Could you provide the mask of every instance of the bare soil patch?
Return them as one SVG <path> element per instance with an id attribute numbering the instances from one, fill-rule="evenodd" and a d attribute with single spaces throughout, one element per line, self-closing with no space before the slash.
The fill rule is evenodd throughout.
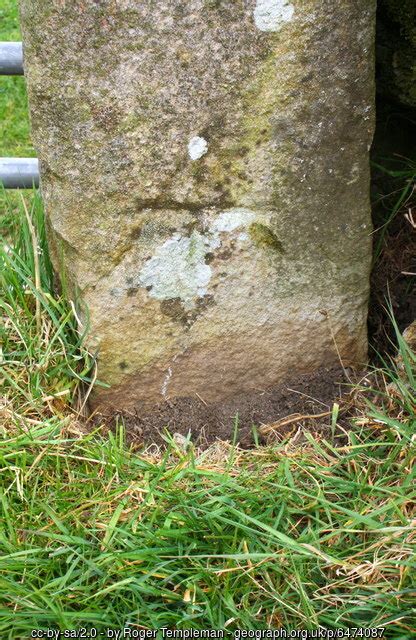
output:
<path id="1" fill-rule="evenodd" d="M 263 443 L 271 435 L 275 438 L 295 431 L 300 427 L 316 432 L 329 430 L 330 421 L 333 404 L 349 393 L 350 385 L 341 367 L 323 368 L 312 374 L 304 374 L 277 386 L 264 390 L 255 390 L 230 399 L 219 404 L 207 404 L 200 398 L 177 398 L 159 404 L 149 413 L 141 412 L 120 414 L 126 427 L 127 437 L 139 445 L 162 444 L 167 442 L 163 435 L 168 432 L 173 436 L 190 436 L 193 443 L 200 447 L 206 447 L 217 439 L 234 441 L 244 448 L 254 446 L 256 439 L 253 428 L 257 431 L 258 442 Z M 281 422 L 287 424 L 278 425 L 262 434 L 262 426 Z M 116 416 L 105 416 L 113 423 Z"/>

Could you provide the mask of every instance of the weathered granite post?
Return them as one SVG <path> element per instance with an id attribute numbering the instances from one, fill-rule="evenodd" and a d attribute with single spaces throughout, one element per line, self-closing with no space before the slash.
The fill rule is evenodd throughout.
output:
<path id="1" fill-rule="evenodd" d="M 264 389 L 290 375 L 339 361 L 337 351 L 345 362 L 366 360 L 366 321 L 371 245 L 368 153 L 373 131 L 373 41 L 375 1 L 364 0 L 20 0 L 34 142 L 39 154 L 43 194 L 50 226 L 50 240 L 57 269 L 65 269 L 67 277 L 90 311 L 90 341 L 99 351 L 99 379 L 111 384 L 111 389 L 94 391 L 94 405 L 124 408 L 198 394 L 208 403 L 251 389 Z"/>

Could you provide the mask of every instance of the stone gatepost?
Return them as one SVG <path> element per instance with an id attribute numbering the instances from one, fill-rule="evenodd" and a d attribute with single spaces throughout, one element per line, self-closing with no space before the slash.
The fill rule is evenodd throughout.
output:
<path id="1" fill-rule="evenodd" d="M 94 390 L 93 405 L 123 409 L 153 405 L 169 398 L 200 395 L 208 404 L 254 389 L 262 390 L 298 372 L 312 371 L 343 359 L 344 364 L 365 362 L 367 349 L 366 325 L 371 249 L 368 154 L 373 133 L 375 0 L 20 0 L 34 144 L 40 157 L 42 191 L 50 228 L 49 235 L 55 266 L 66 278 L 88 312 L 90 344 L 99 354 L 98 377 L 112 388 Z"/>

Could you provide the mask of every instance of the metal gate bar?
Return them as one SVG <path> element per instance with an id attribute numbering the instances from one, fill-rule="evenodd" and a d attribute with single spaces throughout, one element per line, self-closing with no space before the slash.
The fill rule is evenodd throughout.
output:
<path id="1" fill-rule="evenodd" d="M 38 158 L 12 158 L 0 158 L 0 181 L 6 189 L 28 188 L 39 187 L 39 175 Z"/>
<path id="2" fill-rule="evenodd" d="M 0 42 L 0 75 L 24 75 L 23 64 L 23 57 L 22 42 Z"/>
<path id="3" fill-rule="evenodd" d="M 31 188 L 39 186 L 39 173 L 38 160 L 35 158 L 0 158 L 0 182 L 6 189 Z M 10 76 L 11 75 L 24 75 L 23 62 L 23 51 L 21 42 L 0 42 L 0 75 Z"/>

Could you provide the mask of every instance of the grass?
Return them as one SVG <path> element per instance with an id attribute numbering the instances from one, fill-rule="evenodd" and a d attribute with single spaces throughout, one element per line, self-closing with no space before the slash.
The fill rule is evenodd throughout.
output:
<path id="1" fill-rule="evenodd" d="M 28 430 L 23 421 L 13 433 L 5 434 L 2 445 L 4 530 L 2 536 L 0 627 L 4 637 L 24 637 L 31 628 L 56 627 L 62 630 L 85 625 L 120 628 L 129 625 L 158 629 L 167 626 L 180 629 L 227 628 L 255 629 L 284 627 L 308 629 L 386 626 L 386 638 L 414 638 L 415 602 L 413 503 L 415 493 L 409 440 L 390 427 L 377 428 L 377 442 L 369 431 L 356 430 L 343 447 L 312 439 L 301 449 L 286 444 L 250 452 L 234 452 L 232 471 L 226 469 L 231 447 L 223 447 L 201 454 L 170 451 L 163 457 L 137 454 L 125 447 L 123 432 L 104 440 L 93 434 L 80 438 L 75 430 L 51 420 Z"/>
<path id="2" fill-rule="evenodd" d="M 20 204 L 15 219 L 13 248 L 6 244 L 0 255 L 2 327 L 2 385 L 0 451 L 0 497 L 2 508 L 0 531 L 0 636 L 8 639 L 27 638 L 33 628 L 125 627 L 153 628 L 251 630 L 284 627 L 298 629 L 369 627 L 386 627 L 385 638 L 409 640 L 416 635 L 415 508 L 415 392 L 416 358 L 395 327 L 402 358 L 371 374 L 372 388 L 355 389 L 356 411 L 349 430 L 341 439 L 328 429 L 327 437 L 307 435 L 301 446 L 291 439 L 246 451 L 222 442 L 203 452 L 192 447 L 183 451 L 171 441 L 165 450 L 137 451 L 126 442 L 122 423 L 116 433 L 106 434 L 98 428 L 87 435 L 81 420 L 70 407 L 83 384 L 88 384 L 92 361 L 83 347 L 72 305 L 54 293 L 40 201 L 34 198 L 29 212 Z"/>
<path id="3" fill-rule="evenodd" d="M 86 374 L 92 365 L 91 359 L 82 347 L 82 335 L 79 331 L 74 309 L 63 296 L 57 297 L 53 291 L 53 272 L 48 253 L 41 200 L 39 195 L 35 193 L 30 196 L 30 211 L 23 198 L 12 200 L 13 225 L 9 226 L 9 233 L 14 240 L 13 247 L 5 241 L 0 249 L 0 310 L 3 320 L 0 330 L 2 352 L 8 356 L 2 361 L 1 377 L 2 393 L 18 406 L 21 414 L 33 419 L 39 414 L 43 419 L 47 407 L 54 415 L 61 404 L 74 404 L 80 385 L 88 382 Z M 7 203 L 7 195 L 3 197 Z"/>

